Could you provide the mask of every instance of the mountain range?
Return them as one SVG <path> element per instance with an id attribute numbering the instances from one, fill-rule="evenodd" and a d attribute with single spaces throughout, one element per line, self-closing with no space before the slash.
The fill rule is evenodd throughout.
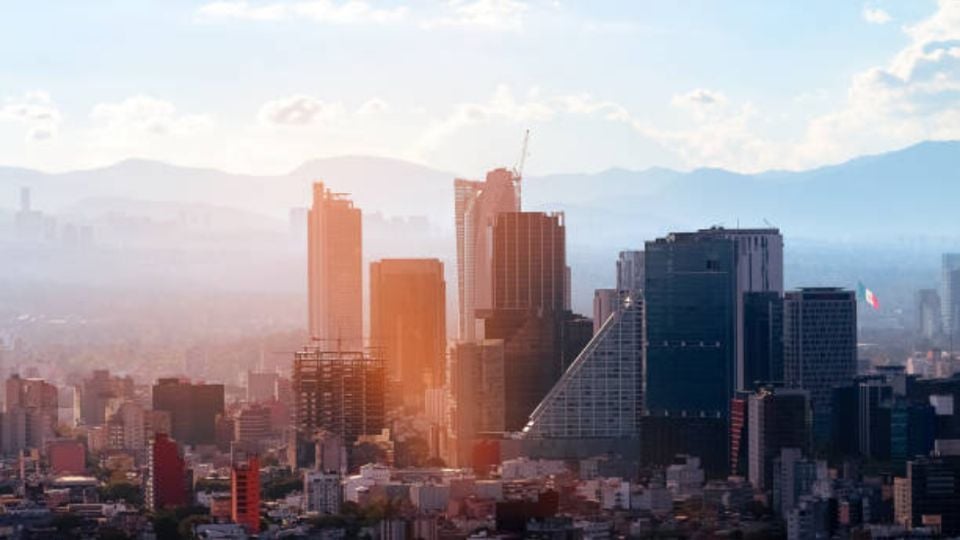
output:
<path id="1" fill-rule="evenodd" d="M 779 226 L 788 245 L 788 281 L 792 256 L 796 268 L 807 262 L 796 256 L 816 248 L 834 253 L 834 260 L 848 256 L 844 245 L 874 246 L 874 253 L 891 253 L 892 265 L 900 254 L 923 247 L 923 281 L 933 274 L 934 254 L 960 244 L 960 225 L 957 218 L 960 199 L 960 141 L 925 142 L 899 150 L 805 171 L 772 171 L 750 175 L 708 167 L 684 172 L 656 167 L 641 171 L 613 169 L 591 174 L 526 175 L 522 184 L 524 209 L 565 212 L 570 263 L 573 268 L 575 296 L 586 300 L 594 287 L 610 285 L 616 250 L 642 247 L 644 241 L 674 231 L 721 225 L 728 227 Z M 287 234 L 290 208 L 310 206 L 310 183 L 321 179 L 334 191 L 349 193 L 371 222 L 368 258 L 388 256 L 439 256 L 451 266 L 454 259 L 453 224 L 453 180 L 457 174 L 395 159 L 357 156 L 311 160 L 284 175 L 247 175 L 133 159 L 107 167 L 52 174 L 20 168 L 0 167 L 0 206 L 7 215 L 17 206 L 19 187 L 32 189 L 35 209 L 94 222 L 105 214 L 161 219 L 163 215 L 183 221 L 184 217 L 219 230 L 233 229 Z M 793 275 L 806 284 L 820 275 L 816 265 L 807 274 Z M 468 177 L 482 178 L 484 171 L 473 171 Z M 394 228 L 404 233 L 389 236 Z"/>

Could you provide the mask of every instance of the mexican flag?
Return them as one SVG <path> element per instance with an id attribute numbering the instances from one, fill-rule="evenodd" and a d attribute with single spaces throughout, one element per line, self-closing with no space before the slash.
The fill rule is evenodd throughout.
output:
<path id="1" fill-rule="evenodd" d="M 862 282 L 858 282 L 858 297 L 864 301 L 868 304 L 875 310 L 879 310 L 880 306 L 879 301 L 877 297 L 872 290 L 866 288 Z"/>

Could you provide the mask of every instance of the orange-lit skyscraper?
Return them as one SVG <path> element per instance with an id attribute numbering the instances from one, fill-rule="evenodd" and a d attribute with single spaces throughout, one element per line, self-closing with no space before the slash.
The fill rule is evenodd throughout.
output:
<path id="1" fill-rule="evenodd" d="M 308 264 L 309 330 L 313 338 L 328 341 L 324 346 L 330 348 L 336 348 L 335 340 L 342 340 L 342 347 L 353 348 L 361 344 L 363 330 L 362 317 L 362 235 L 361 212 L 345 194 L 330 192 L 321 181 L 313 185 L 313 205 L 308 214 Z"/>
<path id="2" fill-rule="evenodd" d="M 499 213 L 520 211 L 520 177 L 503 167 L 489 172 L 484 182 L 455 179 L 455 214 L 457 241 L 457 259 L 459 310 L 459 338 L 464 341 L 472 341 L 483 338 L 483 327 L 476 311 L 492 308 L 492 231 Z"/>
<path id="3" fill-rule="evenodd" d="M 257 534 L 260 529 L 260 474 L 259 461 L 256 456 L 252 456 L 242 463 L 234 464 L 231 473 L 231 519 L 236 523 L 244 527 L 248 534 Z"/>
<path id="4" fill-rule="evenodd" d="M 443 385 L 446 342 L 445 280 L 442 262 L 436 259 L 386 259 L 370 264 L 370 293 L 371 341 L 374 346 L 381 347 L 388 379 L 398 385 L 406 405 L 418 405 L 423 402 L 425 389 Z"/>

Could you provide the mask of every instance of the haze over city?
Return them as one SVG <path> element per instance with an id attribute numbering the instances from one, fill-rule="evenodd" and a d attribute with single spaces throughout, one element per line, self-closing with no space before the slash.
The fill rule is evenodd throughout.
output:
<path id="1" fill-rule="evenodd" d="M 553 0 L 135 0 L 119 3 L 41 1 L 3 6 L 0 28 L 0 167 L 0 536 L 7 538 L 928 538 L 960 536 L 960 231 L 960 0 L 592 2 Z"/>

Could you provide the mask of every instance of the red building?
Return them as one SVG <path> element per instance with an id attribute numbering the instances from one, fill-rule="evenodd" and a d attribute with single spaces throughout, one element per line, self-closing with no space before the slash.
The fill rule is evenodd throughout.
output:
<path id="1" fill-rule="evenodd" d="M 243 526 L 249 534 L 255 534 L 259 532 L 260 526 L 260 471 L 258 457 L 252 456 L 244 463 L 235 464 L 232 469 L 231 478 L 231 490 L 232 506 L 231 517 L 234 522 Z"/>
<path id="2" fill-rule="evenodd" d="M 51 471 L 55 474 L 83 474 L 86 469 L 86 464 L 85 447 L 80 441 L 74 440 L 54 440 L 47 443 L 47 455 Z"/>
<path id="3" fill-rule="evenodd" d="M 156 433 L 151 443 L 148 458 L 146 501 L 148 509 L 153 510 L 182 506 L 187 506 L 189 498 L 186 477 L 186 467 L 179 448 L 178 444 L 163 433 Z"/>

